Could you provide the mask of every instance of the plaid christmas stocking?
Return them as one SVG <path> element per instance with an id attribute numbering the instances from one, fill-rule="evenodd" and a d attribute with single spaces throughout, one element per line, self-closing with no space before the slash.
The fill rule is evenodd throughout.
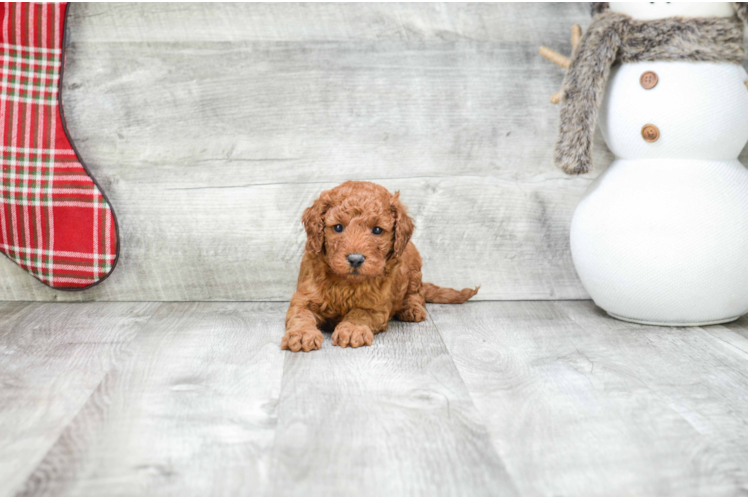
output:
<path id="1" fill-rule="evenodd" d="M 107 277 L 115 266 L 118 254 L 118 236 L 116 219 L 108 201 L 80 160 L 67 131 L 60 97 L 65 56 L 64 40 L 67 6 L 63 4 L 0 3 L 1 52 L 0 63 L 0 148 L 2 154 L 2 171 L 0 175 L 0 251 L 39 280 L 56 289 L 82 289 L 92 286 Z"/>

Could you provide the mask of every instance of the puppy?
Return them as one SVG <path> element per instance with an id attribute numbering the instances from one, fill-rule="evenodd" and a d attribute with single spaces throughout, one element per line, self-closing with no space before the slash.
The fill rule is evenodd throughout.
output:
<path id="1" fill-rule="evenodd" d="M 463 303 L 476 294 L 479 288 L 456 290 L 422 282 L 422 260 L 415 246 L 409 241 L 415 228 L 399 198 L 399 192 L 393 195 L 382 186 L 369 182 L 348 181 L 333 189 L 322 192 L 313 205 L 305 210 L 302 219 L 307 235 L 307 240 L 296 291 L 292 298 L 286 317 L 286 332 L 282 340 L 282 348 L 296 352 L 320 349 L 324 338 L 319 327 L 333 329 L 332 344 L 342 347 L 358 347 L 372 344 L 374 334 L 386 330 L 389 320 L 394 317 L 401 321 L 420 322 L 426 319 L 425 303 Z"/>

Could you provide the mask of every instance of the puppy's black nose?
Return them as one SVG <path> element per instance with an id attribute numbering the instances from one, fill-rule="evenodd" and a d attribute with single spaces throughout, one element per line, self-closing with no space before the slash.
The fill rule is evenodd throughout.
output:
<path id="1" fill-rule="evenodd" d="M 365 260 L 365 256 L 361 254 L 348 254 L 347 257 L 348 262 L 350 263 L 351 267 L 356 268 L 360 267 L 364 262 Z"/>

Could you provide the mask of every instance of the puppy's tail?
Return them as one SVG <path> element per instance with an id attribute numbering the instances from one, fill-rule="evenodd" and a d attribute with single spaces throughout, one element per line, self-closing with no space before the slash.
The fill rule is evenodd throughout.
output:
<path id="1" fill-rule="evenodd" d="M 435 286 L 434 284 L 423 282 L 423 292 L 426 303 L 457 304 L 463 303 L 478 293 L 479 286 L 474 289 L 466 288 L 459 291 L 451 288 Z"/>

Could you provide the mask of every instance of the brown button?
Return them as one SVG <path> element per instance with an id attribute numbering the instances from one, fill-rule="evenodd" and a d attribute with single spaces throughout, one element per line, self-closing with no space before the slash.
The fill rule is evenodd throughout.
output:
<path id="1" fill-rule="evenodd" d="M 650 124 L 646 124 L 641 130 L 641 134 L 645 141 L 650 143 L 654 142 L 658 140 L 660 135 L 659 129 L 654 125 Z"/>
<path id="2" fill-rule="evenodd" d="M 647 71 L 641 75 L 640 79 L 640 83 L 643 88 L 648 90 L 654 88 L 658 82 L 658 78 L 657 74 L 651 71 Z"/>

